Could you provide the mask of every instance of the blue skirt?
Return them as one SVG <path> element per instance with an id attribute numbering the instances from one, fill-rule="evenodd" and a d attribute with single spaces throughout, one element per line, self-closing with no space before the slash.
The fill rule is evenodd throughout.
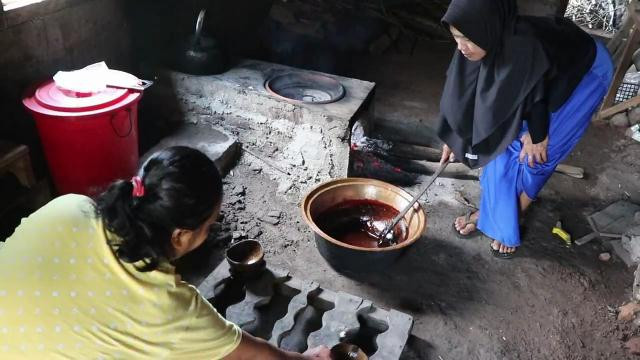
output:
<path id="1" fill-rule="evenodd" d="M 597 52 L 594 63 L 564 105 L 550 116 L 549 140 L 547 151 L 547 162 L 530 168 L 527 163 L 519 163 L 519 155 L 522 148 L 520 137 L 528 130 L 525 122 L 518 138 L 512 142 L 504 152 L 484 167 L 480 181 L 482 189 L 478 227 L 485 235 L 507 246 L 515 247 L 520 245 L 519 217 L 519 197 L 523 192 L 531 199 L 535 199 L 542 188 L 554 172 L 556 167 L 571 151 L 584 134 L 590 123 L 593 115 L 607 91 L 613 75 L 613 65 L 607 48 L 597 41 Z"/>

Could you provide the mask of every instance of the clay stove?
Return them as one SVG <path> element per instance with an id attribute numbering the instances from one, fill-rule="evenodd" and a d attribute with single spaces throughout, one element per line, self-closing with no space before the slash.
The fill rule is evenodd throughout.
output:
<path id="1" fill-rule="evenodd" d="M 300 195 L 319 182 L 348 175 L 349 161 L 349 139 L 351 127 L 357 119 L 369 124 L 371 99 L 375 87 L 374 83 L 253 60 L 243 60 L 226 73 L 212 76 L 194 76 L 171 71 L 164 71 L 159 82 L 160 87 L 164 86 L 166 94 L 172 90 L 179 100 L 179 109 L 173 115 L 193 125 L 208 127 L 236 137 L 246 151 L 245 156 L 278 182 L 278 193 L 287 193 L 299 199 Z M 265 85 L 268 80 L 286 74 L 298 74 L 329 77 L 340 83 L 344 89 L 344 95 L 336 101 L 327 103 L 292 102 L 267 90 Z M 156 98 L 154 102 L 163 103 L 162 99 Z"/>

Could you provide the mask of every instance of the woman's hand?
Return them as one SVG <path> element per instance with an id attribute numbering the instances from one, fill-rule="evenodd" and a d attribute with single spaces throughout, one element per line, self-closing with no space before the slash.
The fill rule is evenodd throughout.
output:
<path id="1" fill-rule="evenodd" d="M 448 146 L 449 145 L 444 144 L 443 147 L 442 154 L 440 162 L 440 164 L 443 164 L 448 158 L 449 162 L 453 162 L 455 160 L 455 156 L 452 151 Z"/>
<path id="2" fill-rule="evenodd" d="M 526 156 L 528 163 L 529 167 L 533 167 L 534 163 L 543 164 L 547 161 L 547 157 L 548 135 L 541 143 L 533 144 L 530 134 L 527 131 L 521 138 L 522 145 L 522 149 L 520 153 L 519 158 L 520 163 L 524 162 Z"/>
<path id="3" fill-rule="evenodd" d="M 253 360 L 257 359 L 266 360 L 330 360 L 330 350 L 325 346 L 321 346 L 308 350 L 303 354 L 282 350 L 276 347 L 264 340 L 253 336 L 246 332 L 243 332 L 240 343 L 235 350 L 225 357 L 224 360 Z"/>
<path id="4" fill-rule="evenodd" d="M 320 347 L 313 348 L 308 350 L 303 354 L 307 359 L 312 360 L 330 360 L 331 358 L 330 351 L 328 347 L 324 346 L 318 346 Z"/>

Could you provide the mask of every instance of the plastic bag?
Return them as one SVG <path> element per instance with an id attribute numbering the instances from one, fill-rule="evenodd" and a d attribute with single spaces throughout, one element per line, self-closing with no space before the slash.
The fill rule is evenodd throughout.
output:
<path id="1" fill-rule="evenodd" d="M 640 85 L 640 72 L 629 72 L 625 74 L 623 81 L 623 83 L 638 85 Z"/>
<path id="2" fill-rule="evenodd" d="M 626 132 L 627 136 L 628 136 L 634 140 L 640 142 L 640 124 L 636 124 L 629 128 Z"/>
<path id="3" fill-rule="evenodd" d="M 83 69 L 72 71 L 60 71 L 55 74 L 53 79 L 57 87 L 63 89 L 80 93 L 97 93 L 105 90 L 107 86 L 107 81 L 109 74 L 109 69 L 104 61 L 87 66 Z"/>

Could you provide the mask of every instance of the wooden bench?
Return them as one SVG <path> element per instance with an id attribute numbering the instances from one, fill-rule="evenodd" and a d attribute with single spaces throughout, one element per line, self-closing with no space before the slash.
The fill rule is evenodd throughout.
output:
<path id="1" fill-rule="evenodd" d="M 51 199 L 51 194 L 48 180 L 44 179 L 37 181 L 34 175 L 28 148 L 27 146 L 0 140 L 0 176 L 10 173 L 14 175 L 22 186 L 22 190 L 12 195 L 10 199 L 0 199 L 0 217 L 4 216 L 10 212 L 20 208 L 32 209 L 30 211 L 35 211 Z"/>
<path id="2" fill-rule="evenodd" d="M 36 184 L 36 182 L 32 167 L 28 148 L 24 145 L 19 145 L 4 141 L 0 141 L 0 175 L 6 174 L 8 172 L 13 173 L 23 186 L 29 188 L 33 188 Z"/>

